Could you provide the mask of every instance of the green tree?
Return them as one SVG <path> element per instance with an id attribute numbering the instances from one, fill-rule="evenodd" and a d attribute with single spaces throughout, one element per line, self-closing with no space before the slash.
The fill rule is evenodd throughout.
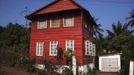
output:
<path id="1" fill-rule="evenodd" d="M 0 26 L 0 34 L 4 31 L 4 27 Z"/>
<path id="2" fill-rule="evenodd" d="M 109 50 L 113 53 L 121 53 L 122 55 L 122 59 L 121 57 L 122 63 L 121 75 L 128 75 L 129 62 L 130 60 L 134 60 L 134 54 L 133 56 L 134 50 L 133 51 L 134 41 L 134 36 L 128 33 L 123 33 L 119 34 L 119 35 L 112 38 L 108 43 L 108 50 Z"/>
<path id="3" fill-rule="evenodd" d="M 131 34 L 127 33 L 123 33 L 119 34 L 119 35 L 114 37 L 110 40 L 109 40 L 107 48 L 109 49 L 107 50 L 110 50 L 121 53 L 124 51 L 125 52 L 127 50 L 133 50 L 132 47 L 134 44 L 134 38 Z"/>
<path id="4" fill-rule="evenodd" d="M 106 30 L 108 34 L 108 39 L 111 39 L 116 36 L 120 34 L 125 32 L 132 33 L 128 28 L 128 25 L 126 24 L 122 25 L 120 21 L 118 21 L 117 24 L 112 24 L 112 30 Z"/>
<path id="5" fill-rule="evenodd" d="M 134 8 L 130 13 L 130 15 L 127 19 L 129 20 L 128 25 L 131 25 L 129 26 L 134 27 Z"/>
<path id="6" fill-rule="evenodd" d="M 9 64 L 19 64 L 23 63 L 23 60 L 27 58 L 27 54 L 29 45 L 29 32 L 28 28 L 22 26 L 22 25 L 10 23 L 4 28 L 4 31 L 2 27 L 1 26 L 0 32 L 1 30 L 0 37 L 0 58 L 3 62 L 4 65 L 4 63 Z M 2 63 L 1 61 L 0 63 Z"/>
<path id="7" fill-rule="evenodd" d="M 99 24 L 93 23 L 95 24 L 89 27 L 91 28 L 89 28 L 91 33 L 95 39 L 99 39 L 100 36 L 103 36 L 102 32 L 103 32 L 105 31 L 101 28 L 101 24 Z M 97 19 L 96 20 L 97 22 Z"/>
<path id="8" fill-rule="evenodd" d="M 122 59 L 121 57 L 122 63 L 121 75 L 126 75 L 128 74 L 128 70 L 129 62 L 130 60 L 134 60 L 134 54 L 133 56 L 134 49 L 133 51 L 134 41 L 134 35 L 133 37 L 132 32 L 133 31 L 129 30 L 128 25 L 124 24 L 123 26 L 119 21 L 117 24 L 113 24 L 112 27 L 112 31 L 108 30 L 107 29 L 108 35 L 108 40 L 106 46 L 107 44 L 107 50 L 108 50 L 112 53 L 122 53 Z"/>
<path id="9" fill-rule="evenodd" d="M 97 19 L 94 18 L 94 19 L 95 21 L 94 20 L 93 22 L 89 29 L 90 29 L 90 31 L 93 37 L 94 42 L 96 45 L 97 52 L 102 50 L 102 46 L 103 44 L 102 45 L 103 42 L 101 41 L 105 40 L 103 38 L 103 34 L 104 30 L 101 28 L 101 24 L 96 24 L 98 23 L 94 22 L 97 21 L 99 20 Z"/>

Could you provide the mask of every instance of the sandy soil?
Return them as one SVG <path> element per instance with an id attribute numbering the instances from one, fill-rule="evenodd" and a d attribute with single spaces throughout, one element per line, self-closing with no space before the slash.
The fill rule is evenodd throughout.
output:
<path id="1" fill-rule="evenodd" d="M 30 73 L 21 68 L 13 67 L 2 67 L 2 71 L 6 74 L 4 75 L 37 75 L 34 73 Z"/>

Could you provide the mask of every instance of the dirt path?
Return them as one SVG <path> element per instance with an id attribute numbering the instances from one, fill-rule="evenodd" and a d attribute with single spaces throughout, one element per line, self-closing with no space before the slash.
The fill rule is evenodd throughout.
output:
<path id="1" fill-rule="evenodd" d="M 97 72 L 97 74 L 95 75 L 119 75 L 119 73 L 109 72 Z"/>
<path id="2" fill-rule="evenodd" d="M 5 75 L 37 75 L 33 73 L 30 73 L 24 70 L 25 69 L 11 67 L 2 67 L 2 69 L 5 73 Z"/>

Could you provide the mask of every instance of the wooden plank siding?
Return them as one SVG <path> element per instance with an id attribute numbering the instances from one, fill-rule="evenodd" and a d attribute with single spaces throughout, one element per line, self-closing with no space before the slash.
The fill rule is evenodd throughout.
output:
<path id="1" fill-rule="evenodd" d="M 47 18 L 48 26 L 48 28 L 46 29 L 37 29 L 37 21 L 33 21 L 32 24 L 31 34 L 30 49 L 30 55 L 31 57 L 35 57 L 36 43 L 38 41 L 43 41 L 44 43 L 44 53 L 43 53 L 46 59 L 47 58 L 48 60 L 52 60 L 50 61 L 54 62 L 56 61 L 56 57 L 54 56 L 50 56 L 49 53 L 49 42 L 53 40 L 59 41 L 58 42 L 58 46 L 62 48 L 64 51 L 65 49 L 66 40 L 74 40 L 74 51 L 79 64 L 83 64 L 83 48 L 82 44 L 83 46 L 82 33 L 82 17 L 80 12 L 76 14 L 74 12 L 74 26 L 72 27 L 63 27 L 63 20 L 62 16 L 58 15 L 56 15 L 61 17 L 60 20 L 60 27 L 56 28 L 50 28 L 50 18 Z M 42 63 L 40 62 L 38 61 L 41 60 L 41 61 L 43 60 L 38 57 L 36 57 L 37 59 L 36 63 Z"/>
<path id="2" fill-rule="evenodd" d="M 35 58 L 36 60 L 36 64 L 42 64 L 45 58 L 49 60 L 54 63 L 56 62 L 56 56 L 51 56 L 49 55 L 50 45 L 50 41 L 58 41 L 58 46 L 64 50 L 65 51 L 66 40 L 74 40 L 74 52 L 76 56 L 76 58 L 78 65 L 83 65 L 88 64 L 93 61 L 93 57 L 87 56 L 85 56 L 85 47 L 84 49 L 85 40 L 89 40 L 92 41 L 92 37 L 90 33 L 88 28 L 90 27 L 91 23 L 95 23 L 95 22 L 92 17 L 88 11 L 73 0 L 54 0 L 53 2 L 26 16 L 26 18 L 32 21 L 31 29 L 30 40 L 30 47 L 29 54 L 31 59 Z M 63 27 L 63 16 L 65 16 L 66 15 L 73 15 L 74 17 L 74 26 L 72 27 Z M 40 42 L 38 41 L 44 42 L 44 49 L 43 56 L 36 56 L 36 42 Z M 57 28 L 50 28 L 50 20 L 52 16 L 56 16 L 60 18 L 60 26 Z M 43 18 L 47 20 L 47 28 L 45 29 L 37 29 L 37 23 L 38 19 L 43 19 Z M 88 27 L 86 28 L 85 29 L 84 22 L 86 22 L 88 23 Z M 63 64 L 65 64 L 65 60 L 64 59 Z"/>
<path id="3" fill-rule="evenodd" d="M 90 31 L 89 30 L 91 23 L 90 24 L 91 20 L 87 17 L 88 16 L 83 13 L 85 12 L 82 12 L 82 29 L 83 43 L 83 53 L 84 57 L 83 55 L 84 59 L 83 57 L 83 63 L 86 64 L 93 63 L 93 61 L 94 57 L 85 55 L 85 46 L 84 43 L 85 45 L 85 40 L 90 40 L 92 43 L 93 40 L 91 39 L 93 39 Z M 85 26 L 85 21 L 87 25 L 87 27 L 85 27 Z"/>

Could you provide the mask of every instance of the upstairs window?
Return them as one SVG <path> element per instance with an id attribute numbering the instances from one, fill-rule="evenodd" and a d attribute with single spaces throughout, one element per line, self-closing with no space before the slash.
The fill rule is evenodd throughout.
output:
<path id="1" fill-rule="evenodd" d="M 36 42 L 36 56 L 43 56 L 44 44 L 44 42 Z"/>
<path id="2" fill-rule="evenodd" d="M 51 18 L 50 27 L 52 28 L 56 28 L 60 26 L 60 22 L 59 17 L 53 17 Z"/>
<path id="3" fill-rule="evenodd" d="M 94 44 L 88 40 L 86 40 L 85 43 L 85 55 L 95 56 L 95 44 Z"/>
<path id="4" fill-rule="evenodd" d="M 86 29 L 88 27 L 86 23 L 84 25 Z"/>
<path id="5" fill-rule="evenodd" d="M 66 50 L 69 49 L 74 50 L 74 40 L 66 40 Z"/>
<path id="6" fill-rule="evenodd" d="M 63 22 L 63 26 L 65 27 L 69 27 L 74 26 L 74 17 L 71 15 L 66 15 L 65 17 L 64 15 Z"/>
<path id="7" fill-rule="evenodd" d="M 37 23 L 37 29 L 46 29 L 47 27 L 47 20 L 45 19 L 39 19 Z"/>
<path id="8" fill-rule="evenodd" d="M 85 19 L 83 23 L 85 28 L 88 28 L 88 25 Z"/>
<path id="9" fill-rule="evenodd" d="M 50 55 L 52 56 L 56 56 L 57 54 L 57 49 L 58 41 L 50 41 Z"/>

